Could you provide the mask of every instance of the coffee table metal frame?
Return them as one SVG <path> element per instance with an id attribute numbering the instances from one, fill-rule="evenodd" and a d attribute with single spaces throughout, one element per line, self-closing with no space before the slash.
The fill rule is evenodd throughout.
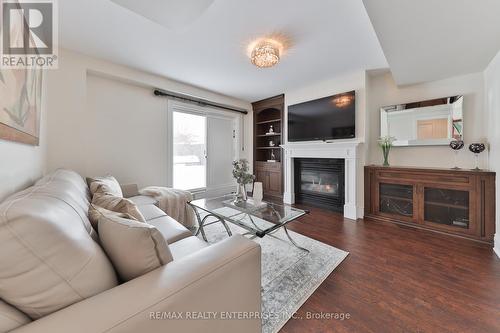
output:
<path id="1" fill-rule="evenodd" d="M 263 220 L 274 224 L 272 227 L 264 230 L 258 226 L 255 222 L 252 213 L 258 211 L 259 207 L 257 207 L 253 210 L 240 209 L 237 206 L 228 204 L 226 207 L 234 209 L 238 212 L 233 215 L 226 216 L 196 204 L 197 199 L 188 203 L 194 211 L 198 222 L 198 226 L 195 235 L 199 235 L 201 233 L 203 239 L 207 242 L 207 239 L 204 227 L 216 223 L 221 223 L 224 227 L 229 237 L 232 236 L 231 230 L 226 222 L 229 222 L 238 226 L 248 231 L 243 235 L 250 235 L 251 240 L 256 237 L 262 238 L 267 235 L 271 237 L 276 238 L 273 234 L 281 228 L 283 228 L 288 239 L 292 244 L 294 246 L 302 251 L 309 252 L 309 250 L 298 245 L 288 232 L 287 224 L 309 213 L 309 211 L 293 208 L 295 212 L 300 213 L 284 219 L 274 207 L 276 205 L 284 206 L 285 205 L 263 202 L 263 204 L 268 204 L 268 206 L 276 216 L 280 222 L 276 223 L 263 219 Z M 215 200 L 220 199 L 221 203 L 230 200 L 231 196 L 222 196 L 222 197 L 207 199 L 208 200 Z M 241 222 L 247 216 L 253 226 L 251 226 L 247 223 Z M 200 210 L 206 214 L 202 217 L 200 213 Z M 209 218 L 214 218 L 214 221 L 208 221 Z"/>

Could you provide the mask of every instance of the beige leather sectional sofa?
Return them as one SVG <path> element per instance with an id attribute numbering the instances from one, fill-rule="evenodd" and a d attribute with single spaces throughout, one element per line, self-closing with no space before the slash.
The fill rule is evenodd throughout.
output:
<path id="1" fill-rule="evenodd" d="M 99 237 L 88 221 L 89 193 L 87 185 L 80 175 L 70 170 L 59 170 L 41 179 L 33 186 L 8 198 L 0 206 L 0 332 L 47 332 L 51 333 L 131 332 L 261 332 L 261 322 L 257 315 L 261 310 L 260 277 L 260 245 L 239 236 L 234 236 L 212 246 L 193 236 L 191 232 L 157 208 L 153 199 L 145 197 L 132 197 L 148 222 L 158 228 L 167 241 L 174 261 L 126 283 L 119 282 L 112 264 L 99 244 Z M 122 251 L 134 251 L 133 243 Z"/>

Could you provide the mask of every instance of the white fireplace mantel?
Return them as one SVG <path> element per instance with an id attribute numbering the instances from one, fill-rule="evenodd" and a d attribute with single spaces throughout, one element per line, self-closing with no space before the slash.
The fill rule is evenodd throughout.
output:
<path id="1" fill-rule="evenodd" d="M 288 143 L 281 146 L 284 150 L 285 156 L 284 185 L 284 202 L 290 204 L 295 203 L 294 170 L 293 158 L 333 158 L 345 160 L 345 194 L 344 217 L 356 220 L 358 217 L 356 202 L 357 183 L 358 147 L 362 142 L 355 140 L 345 140 L 347 141 L 325 142 L 310 142 Z"/>

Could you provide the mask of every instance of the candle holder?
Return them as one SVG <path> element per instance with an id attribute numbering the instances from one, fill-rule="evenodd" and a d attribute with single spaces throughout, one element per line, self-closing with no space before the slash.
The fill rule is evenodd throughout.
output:
<path id="1" fill-rule="evenodd" d="M 479 167 L 479 154 L 485 150 L 486 148 L 485 144 L 481 143 L 472 143 L 471 145 L 470 143 L 469 149 L 475 156 L 475 163 L 476 167 L 472 170 L 481 170 Z"/>
<path id="2" fill-rule="evenodd" d="M 464 141 L 462 140 L 452 140 L 449 145 L 450 147 L 454 152 L 454 156 L 455 166 L 456 167 L 452 168 L 457 170 L 461 168 L 458 167 L 458 154 L 460 150 L 464 148 Z"/>

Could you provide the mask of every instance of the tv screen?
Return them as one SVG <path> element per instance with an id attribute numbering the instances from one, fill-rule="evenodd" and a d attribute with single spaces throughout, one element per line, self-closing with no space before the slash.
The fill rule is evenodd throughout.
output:
<path id="1" fill-rule="evenodd" d="M 355 138 L 355 91 L 352 91 L 315 100 L 288 106 L 288 141 L 301 141 L 324 140 L 351 138 Z"/>

